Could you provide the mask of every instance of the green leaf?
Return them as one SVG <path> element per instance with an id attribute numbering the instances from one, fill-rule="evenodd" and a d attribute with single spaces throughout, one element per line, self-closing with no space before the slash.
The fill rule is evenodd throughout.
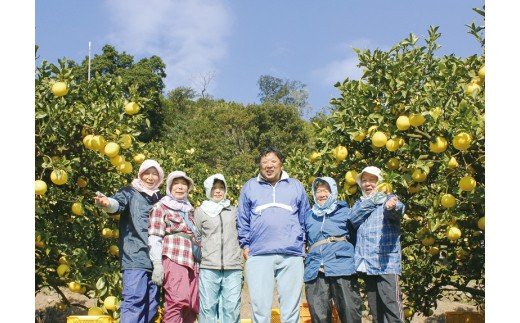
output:
<path id="1" fill-rule="evenodd" d="M 484 17 L 485 15 L 485 11 L 482 9 L 478 8 L 474 7 L 476 8 L 472 8 L 472 10 Z"/>
<path id="2" fill-rule="evenodd" d="M 312 174 L 315 175 L 313 174 L 318 174 L 319 171 L 321 167 L 321 161 L 317 163 L 314 168 Z"/>
<path id="3" fill-rule="evenodd" d="M 102 298 L 107 294 L 108 290 L 108 286 L 104 286 L 102 289 L 100 289 L 98 294 L 100 299 L 101 298 Z"/>
<path id="4" fill-rule="evenodd" d="M 35 119 L 41 119 L 47 116 L 47 113 L 39 111 L 40 112 L 36 112 L 35 115 Z"/>
<path id="5" fill-rule="evenodd" d="M 100 277 L 96 283 L 96 289 L 100 290 L 104 288 L 106 284 L 106 282 L 104 277 Z"/>

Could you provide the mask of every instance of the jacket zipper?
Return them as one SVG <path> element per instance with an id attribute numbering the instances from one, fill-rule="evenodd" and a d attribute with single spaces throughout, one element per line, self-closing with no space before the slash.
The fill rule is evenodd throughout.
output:
<path id="1" fill-rule="evenodd" d="M 224 254 L 223 256 L 224 248 L 224 242 L 223 229 L 223 225 L 222 212 L 219 213 L 219 214 L 221 230 L 221 269 L 224 270 Z"/>
<path id="2" fill-rule="evenodd" d="M 322 251 L 323 246 L 321 246 L 320 249 L 320 254 L 321 258 L 320 263 L 320 267 L 323 267 L 323 271 L 325 274 L 325 270 L 323 260 L 323 249 Z M 320 228 L 320 232 L 322 235 L 323 238 L 324 236 L 324 234 L 323 229 L 327 215 L 328 214 L 324 214 L 323 216 L 323 220 Z"/>

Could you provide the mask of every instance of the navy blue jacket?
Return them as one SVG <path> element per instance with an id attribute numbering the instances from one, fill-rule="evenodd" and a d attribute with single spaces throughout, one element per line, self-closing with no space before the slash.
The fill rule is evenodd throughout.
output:
<path id="1" fill-rule="evenodd" d="M 119 228 L 120 232 L 119 243 L 119 253 L 121 265 L 121 270 L 132 269 L 143 269 L 151 272 L 153 268 L 149 255 L 148 246 L 148 224 L 149 212 L 153 205 L 162 197 L 159 193 L 152 196 L 139 192 L 131 187 L 124 187 L 110 197 L 117 201 L 120 209 L 116 212 L 120 214 Z"/>

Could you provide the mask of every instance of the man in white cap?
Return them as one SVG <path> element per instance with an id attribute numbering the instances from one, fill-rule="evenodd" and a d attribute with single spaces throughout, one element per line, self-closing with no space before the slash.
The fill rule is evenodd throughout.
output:
<path id="1" fill-rule="evenodd" d="M 401 294 L 399 286 L 399 277 L 401 269 L 400 220 L 404 212 L 405 208 L 395 195 L 389 193 L 384 204 L 378 205 L 368 218 L 358 227 L 354 259 L 357 270 L 366 283 L 366 292 L 373 322 L 382 323 L 404 322 Z M 377 193 L 377 185 L 382 179 L 381 170 L 373 166 L 368 166 L 356 177 L 356 181 L 362 191 L 362 195 L 356 204 L 365 199 L 370 198 Z"/>

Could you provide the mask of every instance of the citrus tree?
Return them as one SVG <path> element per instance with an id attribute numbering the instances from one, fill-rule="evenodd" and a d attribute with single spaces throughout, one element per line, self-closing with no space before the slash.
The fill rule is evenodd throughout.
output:
<path id="1" fill-rule="evenodd" d="M 467 296 L 482 306 L 484 299 L 484 168 L 484 96 L 485 78 L 484 55 L 475 55 L 465 58 L 450 55 L 439 57 L 435 56 L 440 35 L 437 27 L 430 27 L 424 46 L 419 44 L 419 39 L 412 34 L 387 51 L 379 50 L 356 50 L 363 73 L 359 80 L 347 79 L 334 85 L 339 90 L 339 97 L 332 99 L 333 110 L 329 116 L 314 124 L 316 133 L 316 146 L 313 152 L 302 150 L 292 152 L 286 166 L 290 173 L 309 185 L 317 175 L 334 177 L 341 188 L 339 197 L 352 203 L 360 194 L 354 179 L 365 166 L 374 165 L 384 170 L 384 181 L 379 186 L 379 190 L 395 193 L 406 206 L 406 213 L 401 221 L 403 265 L 402 286 L 409 318 L 416 312 L 431 314 L 437 300 L 448 290 L 456 291 L 455 296 Z"/>
<path id="2" fill-rule="evenodd" d="M 37 68 L 35 80 L 35 232 L 36 253 L 35 258 L 35 292 L 44 287 L 54 288 L 61 295 L 64 305 L 70 304 L 58 286 L 68 287 L 71 291 L 100 299 L 100 307 L 104 303 L 104 308 L 96 310 L 117 316 L 116 306 L 121 290 L 118 256 L 118 215 L 110 216 L 93 205 L 93 197 L 97 190 L 110 195 L 130 182 L 145 156 L 140 152 L 143 144 L 134 140 L 149 122 L 142 114 L 147 108 L 148 99 L 139 96 L 136 87 L 124 87 L 120 77 L 96 75 L 88 82 L 78 77 L 66 60 L 60 60 L 58 66 L 44 62 Z"/>
<path id="3" fill-rule="evenodd" d="M 71 290 L 99 300 L 98 307 L 91 309 L 90 313 L 106 313 L 118 318 L 117 304 L 121 294 L 121 278 L 118 260 L 118 221 L 120 215 L 110 216 L 94 205 L 93 198 L 97 191 L 110 195 L 120 188 L 129 184 L 145 158 L 156 159 L 167 173 L 179 169 L 185 171 L 196 183 L 195 188 L 188 198 L 194 206 L 199 206 L 206 197 L 202 183 L 210 175 L 219 172 L 225 174 L 228 185 L 228 197 L 235 206 L 243 183 L 257 173 L 257 167 L 254 160 L 260 148 L 268 144 L 301 146 L 308 141 L 309 124 L 300 118 L 295 107 L 271 102 L 251 106 L 203 98 L 195 101 L 185 90 L 174 91 L 167 98 L 161 97 L 163 119 L 160 138 L 145 143 L 140 141 L 141 131 L 152 126 L 146 112 L 157 108 L 154 93 L 143 97 L 143 92 L 116 73 L 96 73 L 90 81 L 85 79 L 83 70 L 73 62 L 64 59 L 56 66 L 44 61 L 36 71 L 35 86 L 35 146 L 36 262 L 35 279 L 37 292 L 44 287 L 52 288 L 61 295 L 63 303 L 58 308 L 66 308 L 70 303 L 58 287 L 66 287 Z M 290 127 L 283 126 L 290 119 Z"/>

